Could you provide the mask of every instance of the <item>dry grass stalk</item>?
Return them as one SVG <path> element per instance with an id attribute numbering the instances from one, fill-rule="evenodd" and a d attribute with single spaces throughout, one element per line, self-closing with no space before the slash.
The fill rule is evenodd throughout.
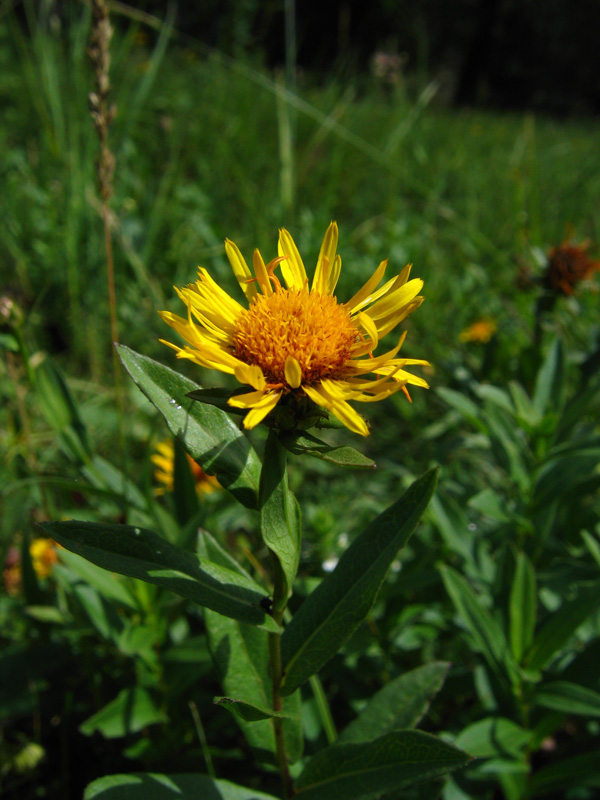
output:
<path id="1" fill-rule="evenodd" d="M 111 226 L 110 200 L 113 194 L 113 182 L 115 166 L 115 159 L 108 146 L 108 134 L 110 125 L 116 114 L 116 107 L 108 101 L 111 88 L 109 75 L 110 61 L 110 43 L 113 33 L 105 0 L 92 0 L 92 28 L 88 50 L 88 54 L 93 64 L 95 79 L 95 91 L 89 93 L 89 104 L 92 120 L 100 141 L 100 153 L 96 160 L 97 180 L 101 198 L 101 213 L 104 229 L 108 292 L 110 316 L 111 338 L 113 344 L 118 343 L 118 333 Z M 119 414 L 121 453 L 124 457 L 124 410 L 120 368 L 116 349 L 113 345 L 112 350 L 115 391 Z"/>

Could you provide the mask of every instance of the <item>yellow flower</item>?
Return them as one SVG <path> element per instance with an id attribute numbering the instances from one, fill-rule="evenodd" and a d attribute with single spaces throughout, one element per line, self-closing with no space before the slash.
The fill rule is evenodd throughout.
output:
<path id="1" fill-rule="evenodd" d="M 482 319 L 475 322 L 462 331 L 459 336 L 460 341 L 465 342 L 474 342 L 488 343 L 497 330 L 497 324 L 492 320 Z"/>
<path id="2" fill-rule="evenodd" d="M 156 448 L 156 452 L 151 456 L 151 460 L 156 466 L 154 476 L 157 481 L 162 484 L 162 488 L 156 490 L 156 494 L 162 494 L 166 491 L 173 491 L 174 479 L 174 444 L 170 438 L 159 443 Z M 195 482 L 198 495 L 210 493 L 221 488 L 217 478 L 206 473 L 190 456 L 186 454 Z"/>
<path id="3" fill-rule="evenodd" d="M 58 557 L 56 549 L 56 543 L 51 539 L 39 537 L 33 540 L 29 547 L 33 567 L 39 579 L 47 578 L 52 570 L 53 565 L 58 562 Z"/>
<path id="4" fill-rule="evenodd" d="M 179 333 L 188 344 L 182 347 L 161 340 L 176 351 L 179 358 L 188 359 L 202 366 L 234 375 L 239 382 L 252 388 L 249 392 L 231 396 L 228 402 L 232 407 L 248 410 L 243 425 L 249 429 L 261 422 L 284 397 L 307 398 L 330 412 L 351 430 L 362 435 L 369 434 L 366 422 L 347 401 L 370 402 L 381 400 L 400 389 L 408 396 L 407 384 L 427 388 L 427 382 L 403 369 L 409 365 L 427 365 L 425 360 L 397 358 L 405 333 L 394 348 L 380 355 L 373 355 L 380 340 L 422 304 L 424 298 L 418 295 L 424 283 L 418 279 L 409 280 L 411 264 L 378 289 L 388 262 L 383 261 L 365 285 L 346 303 L 339 303 L 334 293 L 341 269 L 341 258 L 337 253 L 338 229 L 336 223 L 331 223 L 323 239 L 311 287 L 301 257 L 291 236 L 285 229 L 280 230 L 278 256 L 266 265 L 257 249 L 253 254 L 254 276 L 236 245 L 227 239 L 225 249 L 233 270 L 248 303 L 247 309 L 231 297 L 211 278 L 206 269 L 199 268 L 199 281 L 176 291 L 187 308 L 187 319 L 166 311 L 160 312 L 162 319 Z M 286 286 L 281 284 L 274 272 L 279 266 Z"/>

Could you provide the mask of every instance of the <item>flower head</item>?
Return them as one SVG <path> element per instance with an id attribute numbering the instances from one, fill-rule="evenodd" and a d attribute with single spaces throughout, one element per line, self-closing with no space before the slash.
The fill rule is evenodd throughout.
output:
<path id="1" fill-rule="evenodd" d="M 183 347 L 161 340 L 177 352 L 178 357 L 233 375 L 251 390 L 231 396 L 227 402 L 233 407 L 249 411 L 244 418 L 244 426 L 251 429 L 260 422 L 283 400 L 290 397 L 303 402 L 306 398 L 330 412 L 350 429 L 362 435 L 368 435 L 368 425 L 347 401 L 371 402 L 380 400 L 401 389 L 408 396 L 407 384 L 428 388 L 424 380 L 406 371 L 405 366 L 428 364 L 423 360 L 397 357 L 405 336 L 401 336 L 395 347 L 379 356 L 374 354 L 380 340 L 421 305 L 424 298 L 418 295 L 424 283 L 418 279 L 409 280 L 411 266 L 407 265 L 400 274 L 378 287 L 385 273 L 387 261 L 383 261 L 365 285 L 347 302 L 339 303 L 334 293 L 341 269 L 341 259 L 337 252 L 338 229 L 336 223 L 331 223 L 323 239 L 311 287 L 302 260 L 290 233 L 282 229 L 279 237 L 278 256 L 266 265 L 257 249 L 254 253 L 252 273 L 236 245 L 226 239 L 226 253 L 248 304 L 246 308 L 230 296 L 200 267 L 198 281 L 176 291 L 187 308 L 187 319 L 164 310 L 160 316 L 183 337 L 187 344 Z M 285 286 L 274 272 L 280 269 Z"/>
<path id="2" fill-rule="evenodd" d="M 497 330 L 497 325 L 493 320 L 485 319 L 480 319 L 469 326 L 462 331 L 459 336 L 460 341 L 465 342 L 478 342 L 485 343 L 489 342 Z"/>
<path id="3" fill-rule="evenodd" d="M 159 443 L 156 448 L 156 452 L 151 457 L 151 461 L 156 466 L 154 477 L 162 486 L 156 490 L 156 494 L 162 494 L 166 491 L 173 492 L 174 482 L 174 466 L 175 456 L 174 443 L 170 438 Z M 215 476 L 207 474 L 187 453 L 186 456 L 195 481 L 196 490 L 199 495 L 211 493 L 222 488 Z"/>
<path id="4" fill-rule="evenodd" d="M 37 537 L 30 543 L 29 550 L 33 567 L 39 579 L 43 579 L 49 576 L 54 565 L 58 562 L 57 545 L 52 539 L 41 537 Z"/>
<path id="5" fill-rule="evenodd" d="M 54 540 L 43 537 L 35 537 L 29 545 L 29 552 L 33 568 L 38 578 L 43 580 L 49 577 L 54 566 L 58 561 L 57 544 Z M 18 595 L 22 589 L 23 577 L 21 555 L 20 549 L 14 545 L 9 548 L 5 558 L 3 574 L 3 581 L 5 589 L 8 595 Z"/>
<path id="6" fill-rule="evenodd" d="M 600 270 L 600 261 L 590 259 L 587 252 L 590 246 L 589 240 L 578 245 L 567 241 L 549 250 L 546 270 L 544 274 L 544 283 L 549 290 L 559 294 L 572 295 L 577 284 L 591 276 L 592 272 Z"/>

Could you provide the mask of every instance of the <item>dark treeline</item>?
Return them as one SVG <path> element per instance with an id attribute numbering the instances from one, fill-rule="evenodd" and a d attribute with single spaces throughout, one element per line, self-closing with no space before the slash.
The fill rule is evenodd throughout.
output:
<path id="1" fill-rule="evenodd" d="M 285 64 L 285 7 L 294 9 L 294 35 L 297 65 L 318 80 L 333 75 L 342 79 L 369 74 L 376 53 L 386 54 L 407 79 L 442 78 L 445 99 L 457 105 L 473 105 L 507 109 L 533 109 L 555 114 L 594 114 L 600 112 L 598 37 L 600 29 L 600 0 L 368 0 L 201 0 L 177 0 L 175 25 L 179 31 L 233 56 L 256 58 L 272 68 Z M 142 0 L 130 6 L 164 18 L 172 2 L 165 0 Z M 65 11 L 69 4 L 56 0 L 54 10 Z"/>
<path id="2" fill-rule="evenodd" d="M 314 74 L 367 72 L 376 51 L 400 55 L 407 74 L 443 75 L 450 86 L 449 98 L 459 105 L 486 105 L 501 108 L 532 108 L 554 113 L 597 113 L 600 109 L 597 36 L 600 29 L 600 0 L 373 0 L 369 1 L 295 0 L 295 27 L 298 65 Z M 270 66 L 281 65 L 285 60 L 284 0 L 205 0 L 201 3 L 179 3 L 177 24 L 187 32 L 232 54 L 262 52 Z M 147 4 L 158 14 L 164 7 L 164 1 Z"/>

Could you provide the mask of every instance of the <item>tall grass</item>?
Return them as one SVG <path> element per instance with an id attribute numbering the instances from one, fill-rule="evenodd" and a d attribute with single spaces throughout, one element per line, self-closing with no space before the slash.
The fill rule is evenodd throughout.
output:
<path id="1" fill-rule="evenodd" d="M 451 355 L 458 331 L 480 314 L 507 316 L 506 302 L 528 305 L 514 289 L 519 263 L 534 245 L 543 249 L 563 238 L 569 224 L 582 236 L 597 237 L 600 172 L 596 122 L 563 122 L 526 116 L 450 110 L 436 105 L 435 83 L 415 93 L 409 80 L 391 92 L 366 79 L 355 86 L 314 83 L 304 75 L 295 93 L 259 67 L 222 56 L 173 31 L 171 23 L 145 17 L 145 22 L 119 19 L 113 49 L 114 99 L 120 111 L 112 135 L 118 163 L 114 203 L 115 263 L 120 325 L 127 343 L 148 353 L 158 352 L 156 308 L 171 302 L 171 285 L 191 281 L 200 262 L 232 286 L 221 243 L 229 235 L 248 253 L 256 246 L 272 254 L 276 229 L 283 224 L 293 230 L 309 261 L 330 218 L 340 221 L 344 262 L 340 292 L 347 292 L 374 263 L 388 254 L 396 267 L 409 260 L 424 279 L 434 322 L 423 313 L 412 348 L 442 365 Z M 108 348 L 102 332 L 108 314 L 102 284 L 102 249 L 94 202 L 92 162 L 96 144 L 87 116 L 87 94 L 92 79 L 85 58 L 90 11 L 74 3 L 59 20 L 47 5 L 28 4 L 27 29 L 8 12 L 12 38 L 2 40 L 3 63 L 12 69 L 2 82 L 5 101 L 14 105 L 6 120 L 2 208 L 2 254 L 38 328 L 49 327 L 70 358 L 98 382 L 105 376 Z M 293 151 L 290 125 L 289 108 L 294 114 Z M 290 202 L 292 161 L 294 211 Z"/>

